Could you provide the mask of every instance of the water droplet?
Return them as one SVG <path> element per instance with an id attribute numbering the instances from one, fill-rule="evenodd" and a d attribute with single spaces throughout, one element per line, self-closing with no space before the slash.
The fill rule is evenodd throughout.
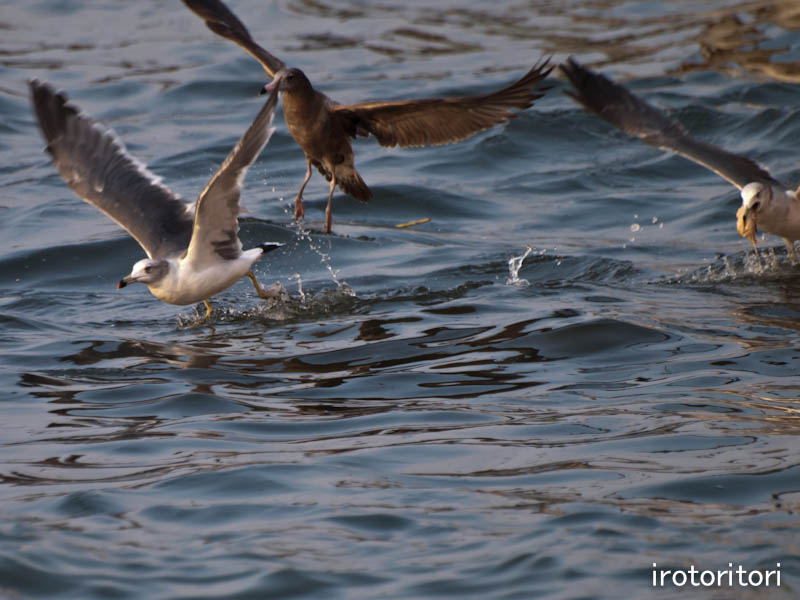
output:
<path id="1" fill-rule="evenodd" d="M 638 223 L 635 223 L 630 226 L 631 233 L 632 232 L 636 232 L 640 231 L 641 227 Z"/>
<path id="2" fill-rule="evenodd" d="M 520 280 L 518 276 L 520 270 L 525 259 L 533 250 L 533 246 L 527 245 L 525 252 L 521 255 L 512 257 L 508 259 L 509 277 L 507 281 L 508 285 L 517 284 L 526 285 L 529 283 L 525 280 Z"/>
<path id="3" fill-rule="evenodd" d="M 347 283 L 338 279 L 338 270 L 334 270 L 330 263 L 331 256 L 315 243 L 309 231 L 304 228 L 304 220 L 302 219 L 294 222 L 298 238 L 307 242 L 310 249 L 320 257 L 320 263 L 325 265 L 338 289 L 350 295 L 355 296 L 355 293 Z M 293 215 L 293 202 L 292 202 L 283 207 L 284 212 L 288 215 Z"/>
<path id="4" fill-rule="evenodd" d="M 293 276 L 289 278 L 296 278 L 297 280 L 298 288 L 298 292 L 301 299 L 301 301 L 305 301 L 306 297 L 302 287 L 302 279 L 301 274 L 298 272 Z"/>

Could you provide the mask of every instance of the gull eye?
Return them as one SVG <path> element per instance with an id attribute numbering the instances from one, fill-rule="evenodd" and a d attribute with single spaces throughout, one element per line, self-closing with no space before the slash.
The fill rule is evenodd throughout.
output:
<path id="1" fill-rule="evenodd" d="M 152 267 L 150 266 L 146 266 L 144 270 L 146 274 L 147 273 L 150 273 L 152 269 Z"/>
<path id="2" fill-rule="evenodd" d="M 754 211 L 758 211 L 760 208 L 760 202 L 757 202 L 753 204 L 751 208 Z"/>

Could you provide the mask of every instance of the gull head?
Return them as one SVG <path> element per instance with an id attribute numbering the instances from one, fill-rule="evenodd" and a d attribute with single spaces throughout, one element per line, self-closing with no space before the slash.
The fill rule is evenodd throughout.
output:
<path id="1" fill-rule="evenodd" d="M 772 187 L 760 182 L 750 182 L 741 189 L 742 204 L 737 213 L 737 230 L 742 237 L 749 239 L 754 246 L 756 246 L 755 238 L 759 216 L 766 210 L 768 210 L 772 197 Z"/>
<path id="2" fill-rule="evenodd" d="M 121 289 L 129 284 L 138 282 L 143 283 L 149 286 L 161 280 L 167 273 L 169 269 L 169 265 L 168 261 L 161 259 L 162 260 L 146 258 L 135 263 L 130 274 L 122 278 L 117 285 L 117 289 Z"/>
<path id="3" fill-rule="evenodd" d="M 272 81 L 262 89 L 262 94 L 269 93 L 274 91 L 290 93 L 313 89 L 310 82 L 301 69 L 291 68 L 276 73 Z"/>

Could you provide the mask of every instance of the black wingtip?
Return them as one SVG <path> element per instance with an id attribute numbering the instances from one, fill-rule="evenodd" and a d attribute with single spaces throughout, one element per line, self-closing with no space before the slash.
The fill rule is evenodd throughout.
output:
<path id="1" fill-rule="evenodd" d="M 49 83 L 41 81 L 37 78 L 28 80 L 28 85 L 32 102 L 33 102 L 34 106 L 41 104 L 46 98 L 54 97 L 58 95 Z"/>
<path id="2" fill-rule="evenodd" d="M 564 89 L 563 93 L 588 109 L 608 119 L 610 118 L 602 113 L 610 105 L 622 102 L 631 102 L 630 98 L 632 94 L 627 89 L 611 80 L 604 75 L 584 66 L 570 56 L 566 63 L 559 65 L 559 69 L 572 84 L 572 89 Z"/>
<path id="3" fill-rule="evenodd" d="M 52 85 L 44 81 L 35 78 L 28 81 L 29 90 L 34 113 L 45 141 L 48 145 L 47 150 L 52 154 L 50 146 L 65 130 L 67 120 L 73 117 L 79 113 L 78 109 L 71 104 L 64 93 L 56 90 Z"/>
<path id="4" fill-rule="evenodd" d="M 261 248 L 264 254 L 273 250 L 275 250 L 285 245 L 282 243 L 272 242 L 270 243 L 259 244 L 258 247 Z"/>
<path id="5" fill-rule="evenodd" d="M 566 63 L 559 64 L 559 69 L 563 75 L 567 77 L 576 87 L 580 87 L 579 83 L 590 71 L 578 62 L 573 57 L 569 57 Z"/>
<path id="6" fill-rule="evenodd" d="M 546 78 L 555 69 L 555 65 L 551 64 L 552 56 L 553 55 L 542 58 L 536 66 L 537 69 L 541 71 L 542 75 L 542 79 Z"/>
<path id="7" fill-rule="evenodd" d="M 61 91 L 56 90 L 53 85 L 46 81 L 43 81 L 37 78 L 28 79 L 28 85 L 30 90 L 33 95 L 45 95 L 59 98 L 64 103 L 69 102 L 65 94 Z"/>

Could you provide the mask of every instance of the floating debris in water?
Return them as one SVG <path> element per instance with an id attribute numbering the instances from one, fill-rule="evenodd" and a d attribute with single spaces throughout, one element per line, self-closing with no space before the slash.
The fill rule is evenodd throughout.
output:
<path id="1" fill-rule="evenodd" d="M 405 228 L 427 223 L 431 221 L 430 217 L 420 219 L 404 223 L 396 224 L 395 227 L 398 228 Z"/>

